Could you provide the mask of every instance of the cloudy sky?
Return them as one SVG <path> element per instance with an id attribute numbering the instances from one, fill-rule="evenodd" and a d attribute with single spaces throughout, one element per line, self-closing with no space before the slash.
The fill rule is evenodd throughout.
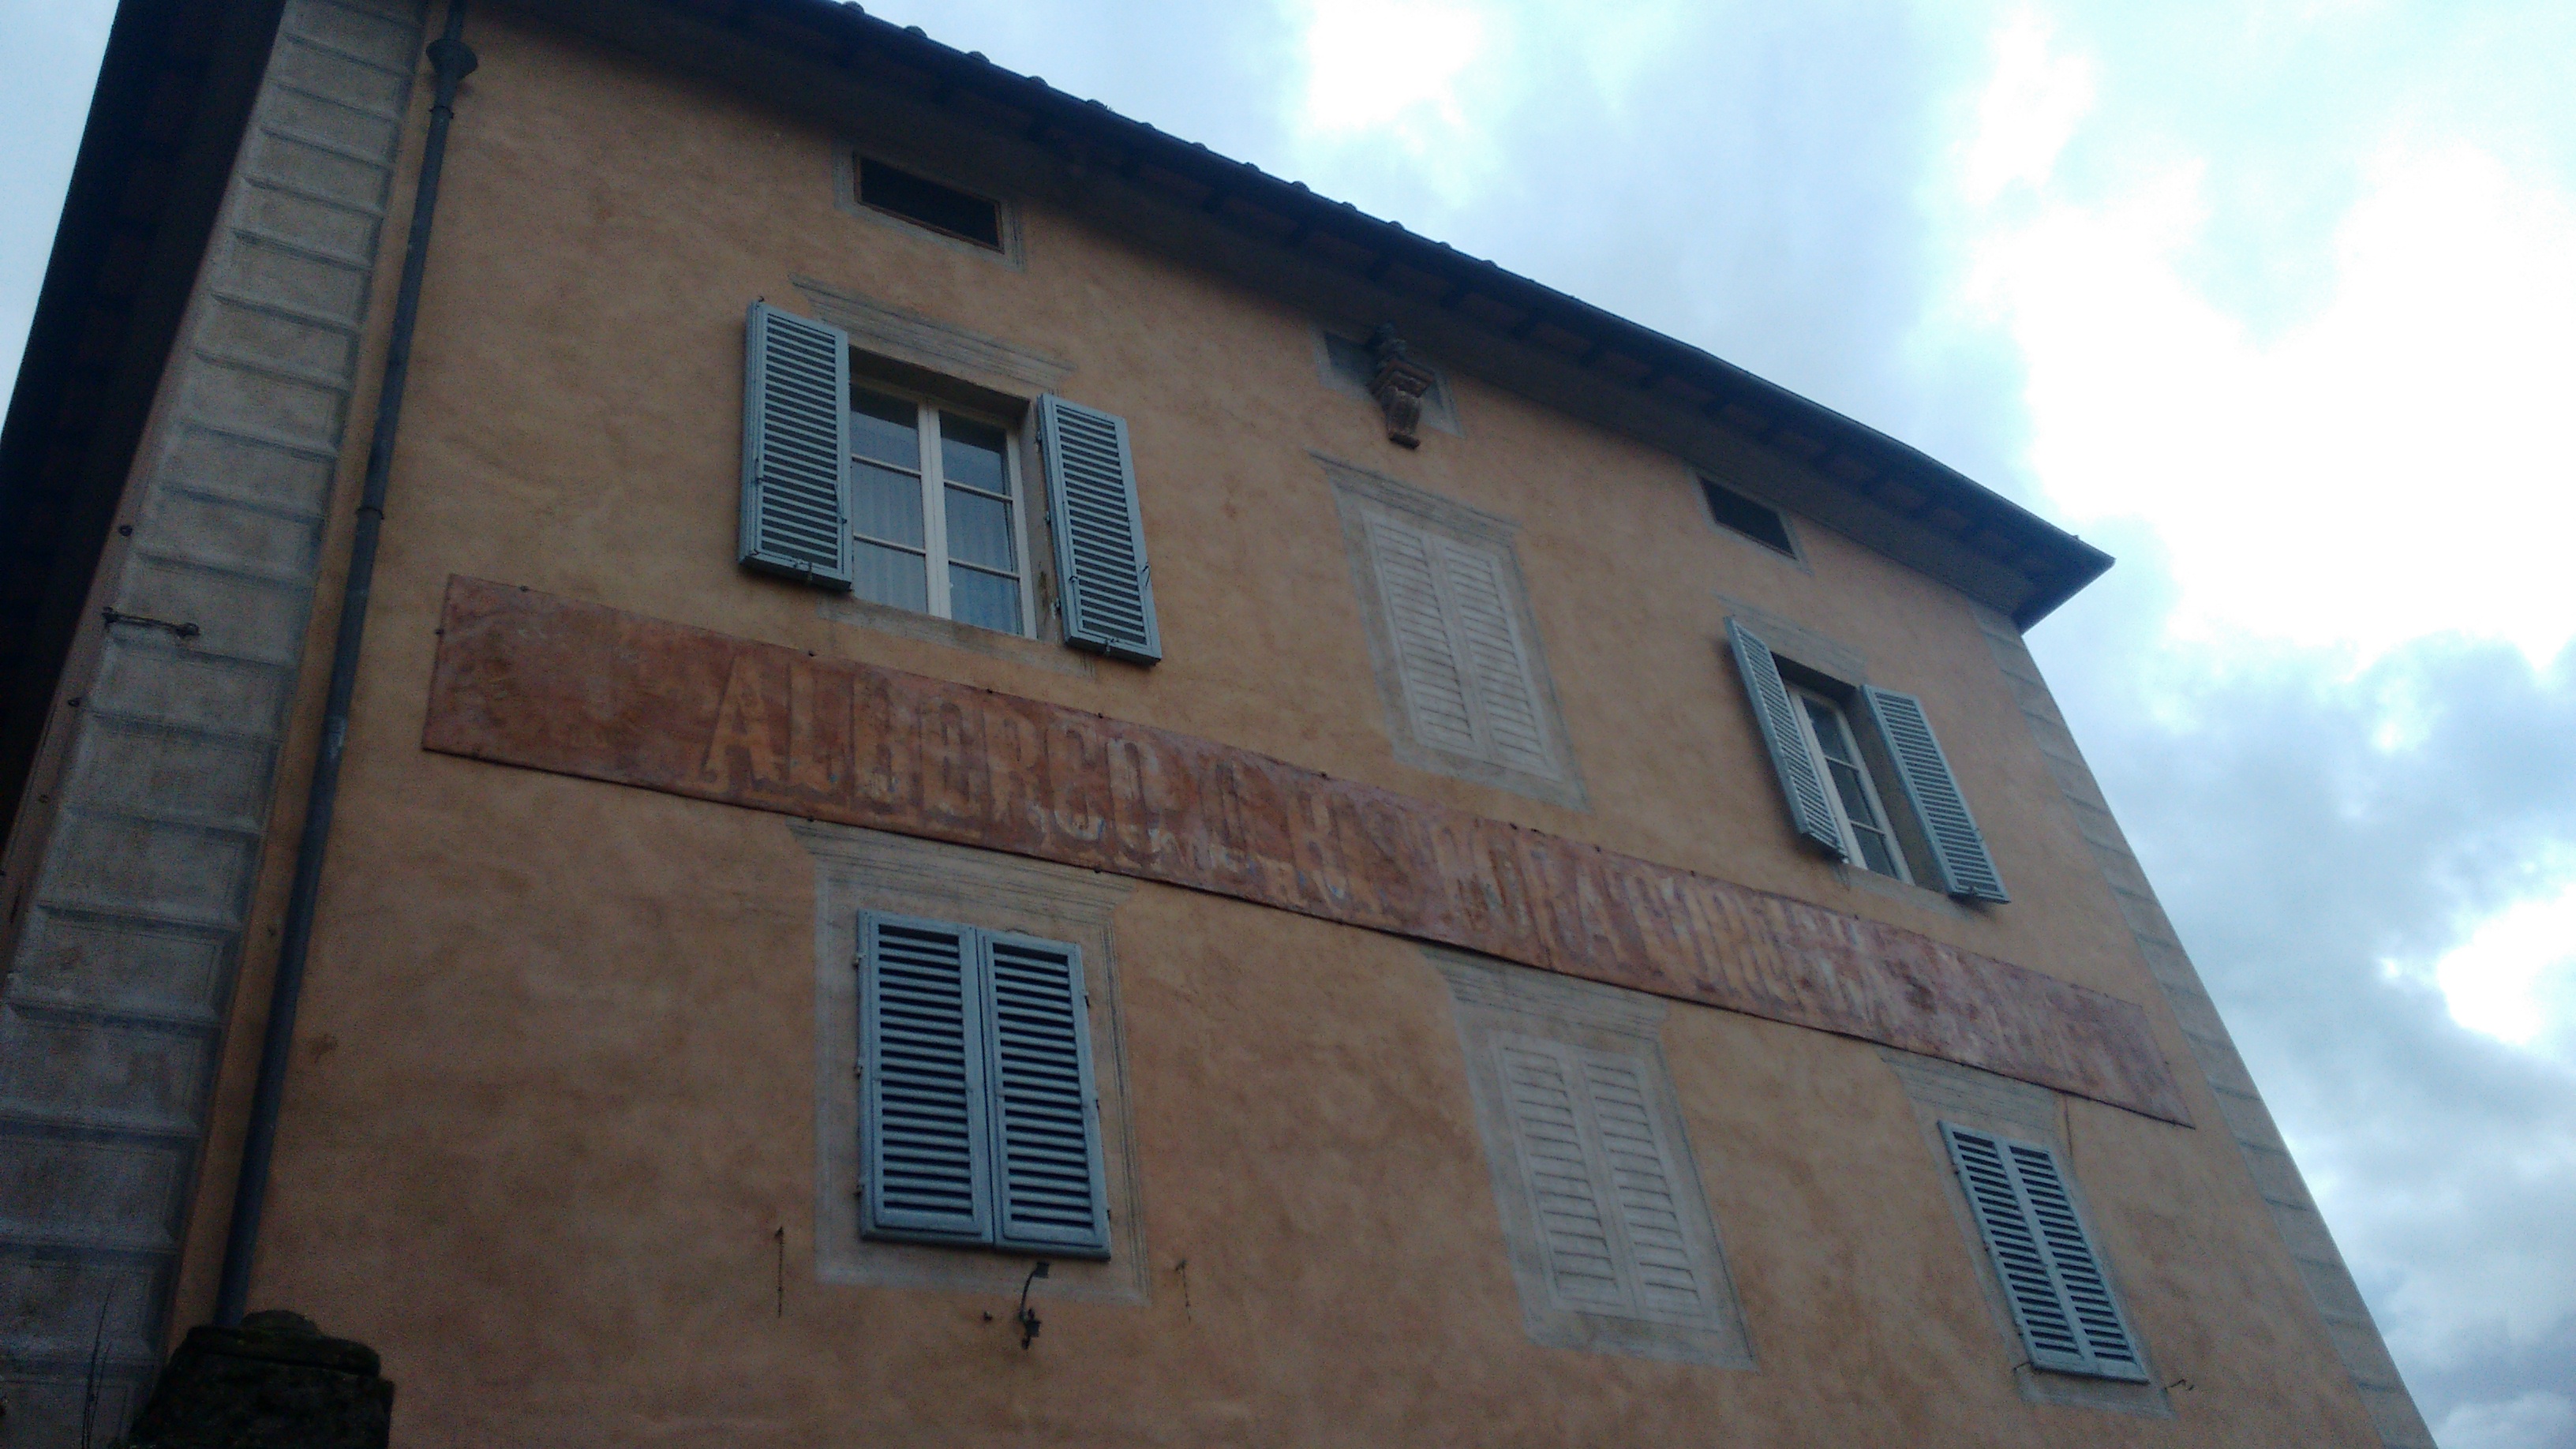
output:
<path id="1" fill-rule="evenodd" d="M 2281 1119 L 2426 1415 L 2447 1449 L 2576 1449 L 2576 582 L 2565 557 L 2576 521 L 2576 7 L 2559 0 L 1944 0 L 1940 3 L 1469 3 L 1465 0 L 953 0 L 879 0 L 872 9 L 1675 334 L 1918 445 L 2118 554 L 2119 568 L 2035 632 L 2032 643 Z M 0 136 L 0 359 L 18 355 L 106 26 L 108 0 L 0 0 Z"/>

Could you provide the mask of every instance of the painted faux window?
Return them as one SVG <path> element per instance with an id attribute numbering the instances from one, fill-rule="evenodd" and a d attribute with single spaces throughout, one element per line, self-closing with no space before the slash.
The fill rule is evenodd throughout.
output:
<path id="1" fill-rule="evenodd" d="M 2001 903 L 2010 899 L 1920 700 L 1897 692 L 1837 681 L 1779 657 L 1759 632 L 1738 618 L 1728 620 L 1731 650 L 1796 833 L 1818 852 L 1892 878 L 1926 884 L 1956 898 Z"/>
<path id="2" fill-rule="evenodd" d="M 1657 1039 L 1666 1008 L 1654 998 L 1453 952 L 1432 952 L 1455 1002 L 1467 1077 L 1511 1266 L 1531 1341 L 1550 1346 L 1743 1368 L 1753 1363 L 1721 1246 Z"/>
<path id="3" fill-rule="evenodd" d="M 1939 1125 L 1953 1165 L 2031 1366 L 2052 1371 L 2134 1381 L 2148 1379 L 2135 1340 L 2055 1153 L 2050 1148 L 1944 1122 Z"/>
<path id="4" fill-rule="evenodd" d="M 1108 1257 L 1106 1196 L 1080 948 L 1072 944 L 906 916 L 866 912 L 859 928 L 862 1233 L 865 1237 L 1088 1257 Z"/>
<path id="5" fill-rule="evenodd" d="M 1581 808 L 1583 798 L 1516 556 L 1512 522 L 1396 480 L 1327 462 L 1324 470 L 1334 486 L 1395 757 L 1409 765 Z"/>
<path id="6" fill-rule="evenodd" d="M 852 481 L 853 593 L 866 600 L 1013 634 L 1030 633 L 1022 530 L 1022 491 L 1010 433 L 999 424 L 860 384 L 850 393 L 850 464 Z"/>

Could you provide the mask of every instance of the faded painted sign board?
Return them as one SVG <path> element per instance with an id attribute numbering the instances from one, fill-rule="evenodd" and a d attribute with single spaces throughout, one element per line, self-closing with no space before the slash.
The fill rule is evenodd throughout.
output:
<path id="1" fill-rule="evenodd" d="M 2183 1124 L 2190 1118 L 2139 1006 L 1920 934 L 1317 772 L 1225 744 L 1020 697 L 743 639 L 498 584 L 459 578 L 450 583 L 423 745 L 435 751 L 1003 851 L 1174 885 L 1957 1061 Z"/>

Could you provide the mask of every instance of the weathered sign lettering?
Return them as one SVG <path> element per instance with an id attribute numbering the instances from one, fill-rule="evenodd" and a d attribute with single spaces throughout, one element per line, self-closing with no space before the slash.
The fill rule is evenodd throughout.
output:
<path id="1" fill-rule="evenodd" d="M 853 661 L 831 659 L 501 585 L 452 579 L 423 743 L 431 750 L 1031 856 L 1194 889 L 1953 1060 L 2180 1123 L 2189 1118 L 2140 1007 L 1919 934 L 1312 771 L 1212 741 Z"/>

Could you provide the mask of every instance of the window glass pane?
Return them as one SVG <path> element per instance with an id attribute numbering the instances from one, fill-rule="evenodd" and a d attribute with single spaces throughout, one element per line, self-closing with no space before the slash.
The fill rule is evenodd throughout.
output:
<path id="1" fill-rule="evenodd" d="M 853 529 L 862 536 L 919 549 L 924 546 L 922 482 L 911 474 L 899 473 L 864 462 L 853 463 Z"/>
<path id="2" fill-rule="evenodd" d="M 1021 630 L 1019 586 L 1013 579 L 954 564 L 950 568 L 951 606 L 953 617 L 958 621 L 1002 632 L 1016 634 Z"/>
<path id="3" fill-rule="evenodd" d="M 1016 572 L 1016 553 L 1012 537 L 1010 507 L 1006 501 L 952 487 L 946 491 L 946 518 L 950 558 L 1008 572 Z"/>
<path id="4" fill-rule="evenodd" d="M 917 406 L 909 401 L 854 388 L 851 401 L 852 449 L 856 455 L 916 471 L 921 467 Z"/>
<path id="5" fill-rule="evenodd" d="M 860 598 L 918 612 L 928 610 L 926 568 L 924 556 L 863 542 L 854 545 L 854 593 Z"/>
<path id="6" fill-rule="evenodd" d="M 1853 758 L 1839 708 L 1812 697 L 1801 695 L 1800 700 L 1809 715 L 1823 751 L 1831 761 L 1846 762 Z"/>
<path id="7" fill-rule="evenodd" d="M 1876 873 L 1901 878 L 1885 836 L 1879 831 L 1861 827 L 1855 824 L 1854 834 L 1867 868 Z"/>
<path id="8" fill-rule="evenodd" d="M 993 494 L 1008 494 L 1004 460 L 1005 436 L 1001 429 L 944 413 L 941 418 L 943 476 L 946 482 L 971 487 Z"/>
<path id="9" fill-rule="evenodd" d="M 1852 765 L 1838 761 L 1829 762 L 1829 769 L 1847 818 L 1855 827 L 1868 828 L 1878 824 L 1859 771 Z"/>

